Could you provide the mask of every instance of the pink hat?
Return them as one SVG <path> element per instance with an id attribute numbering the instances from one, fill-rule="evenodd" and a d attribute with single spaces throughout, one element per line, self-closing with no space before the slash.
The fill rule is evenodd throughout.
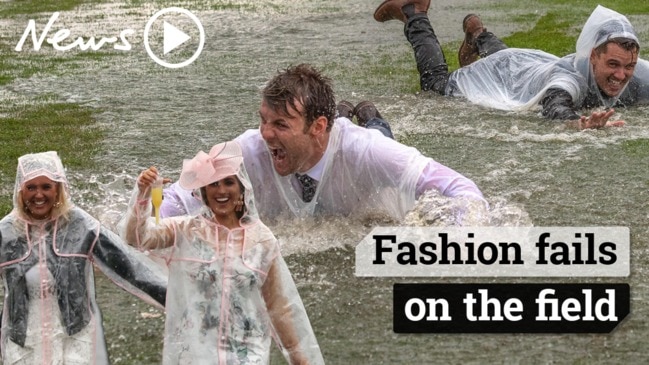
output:
<path id="1" fill-rule="evenodd" d="M 183 161 L 183 166 L 179 181 L 180 186 L 185 189 L 192 190 L 200 188 L 222 179 L 228 176 L 237 175 L 241 167 L 243 160 L 242 152 L 240 146 L 235 142 L 225 142 L 212 147 L 209 154 L 201 151 L 192 159 Z"/>

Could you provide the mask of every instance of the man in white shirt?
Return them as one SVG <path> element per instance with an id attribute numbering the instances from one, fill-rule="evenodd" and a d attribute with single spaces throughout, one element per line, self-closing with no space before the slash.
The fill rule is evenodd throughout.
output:
<path id="1" fill-rule="evenodd" d="M 242 146 L 245 166 L 252 182 L 258 210 L 262 220 L 275 218 L 280 215 L 309 216 L 321 214 L 385 216 L 400 220 L 414 206 L 416 199 L 426 191 L 434 189 L 446 196 L 473 199 L 484 201 L 482 193 L 470 179 L 422 154 L 417 150 L 386 137 L 378 131 L 359 127 L 346 118 L 336 118 L 336 105 L 331 81 L 309 65 L 302 64 L 278 73 L 264 88 L 259 112 L 260 124 L 259 129 L 249 130 L 234 139 Z M 161 214 L 168 216 L 192 212 L 189 194 L 173 186 L 166 191 Z M 308 179 L 306 187 L 301 184 Z"/>

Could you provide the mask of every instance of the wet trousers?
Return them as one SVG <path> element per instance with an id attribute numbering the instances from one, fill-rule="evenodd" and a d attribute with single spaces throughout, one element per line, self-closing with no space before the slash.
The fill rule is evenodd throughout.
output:
<path id="1" fill-rule="evenodd" d="M 417 67 L 420 77 L 420 86 L 423 91 L 433 91 L 442 95 L 446 95 L 446 88 L 449 76 L 448 67 L 442 49 L 431 25 L 427 14 L 418 13 L 407 19 L 404 30 L 405 36 L 412 46 L 414 50 Z M 485 31 L 476 38 L 475 43 L 481 57 L 486 57 L 503 49 L 509 48 L 493 33 Z"/>
<path id="2" fill-rule="evenodd" d="M 376 117 L 373 118 L 366 122 L 365 127 L 365 128 L 370 129 L 376 129 L 387 137 L 394 139 L 394 137 L 389 124 L 388 122 L 380 118 Z"/>

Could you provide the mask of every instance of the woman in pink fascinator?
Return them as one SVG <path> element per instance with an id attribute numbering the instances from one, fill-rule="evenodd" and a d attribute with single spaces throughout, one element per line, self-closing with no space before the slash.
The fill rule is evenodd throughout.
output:
<path id="1" fill-rule="evenodd" d="M 140 174 L 126 215 L 120 224 L 122 235 L 128 243 L 164 259 L 169 270 L 163 357 L 163 364 L 269 364 L 271 338 L 275 339 L 289 364 L 324 364 L 319 347 L 297 289 L 286 264 L 281 255 L 278 241 L 268 227 L 259 220 L 255 206 L 252 187 L 244 167 L 241 148 L 235 141 L 215 145 L 208 154 L 201 151 L 192 159 L 184 161 L 179 183 L 185 189 L 193 190 L 195 196 L 203 202 L 203 208 L 198 215 L 164 218 L 157 225 L 151 215 L 150 189 L 154 182 L 159 181 L 157 168 L 151 167 Z"/>

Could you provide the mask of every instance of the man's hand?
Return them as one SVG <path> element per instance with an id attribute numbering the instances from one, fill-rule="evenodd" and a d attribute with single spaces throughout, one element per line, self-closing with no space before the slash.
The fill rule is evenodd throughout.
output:
<path id="1" fill-rule="evenodd" d="M 579 130 L 588 129 L 598 129 L 606 127 L 619 127 L 624 125 L 626 123 L 622 120 L 612 121 L 607 120 L 615 113 L 614 109 L 610 109 L 606 111 L 594 112 L 588 117 L 582 115 L 577 123 L 577 127 Z"/>

